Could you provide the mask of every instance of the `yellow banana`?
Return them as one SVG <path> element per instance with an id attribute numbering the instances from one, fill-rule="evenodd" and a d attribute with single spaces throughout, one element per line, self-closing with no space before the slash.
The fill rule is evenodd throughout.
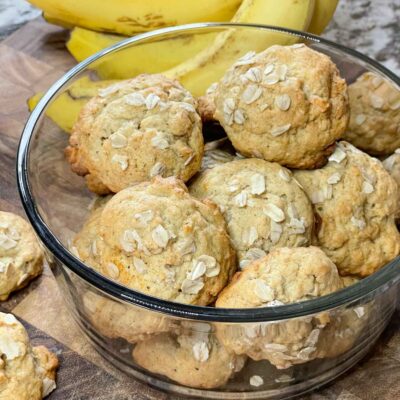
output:
<path id="1" fill-rule="evenodd" d="M 329 23 L 333 16 L 337 7 L 339 0 L 315 0 L 315 8 L 314 13 L 309 26 L 308 31 L 311 33 L 319 35 L 323 32 L 325 28 Z"/>
<path id="2" fill-rule="evenodd" d="M 210 21 L 229 21 L 235 13 L 241 2 L 240 0 L 203 0 L 199 1 L 189 0 L 121 0 L 104 1 L 92 0 L 29 0 L 29 2 L 43 10 L 49 19 L 94 30 L 105 32 L 112 32 L 129 36 L 136 33 L 164 27 L 195 22 Z"/>
<path id="3" fill-rule="evenodd" d="M 251 29 L 237 29 L 228 30 L 219 34 L 213 43 L 194 57 L 163 73 L 168 76 L 179 80 L 193 94 L 197 96 L 203 95 L 208 87 L 214 82 L 220 79 L 226 69 L 238 58 L 251 50 L 260 51 L 274 44 L 284 45 L 293 43 L 298 40 L 292 36 L 266 31 Z M 256 23 L 279 26 L 300 30 L 307 30 L 314 10 L 314 0 L 270 0 L 244 0 L 232 20 L 233 22 L 250 23 Z"/>
<path id="4" fill-rule="evenodd" d="M 131 78 L 142 72 L 153 73 L 159 72 L 169 69 L 186 60 L 194 56 L 212 42 L 216 35 L 215 33 L 204 33 L 206 34 L 187 35 L 183 35 L 172 40 L 165 39 L 130 47 L 119 52 L 118 57 L 114 57 L 106 58 L 96 64 L 95 68 L 101 78 L 106 79 L 112 78 L 117 79 Z M 125 38 L 120 36 L 101 33 L 77 27 L 72 30 L 70 37 L 67 43 L 67 47 L 70 52 L 77 61 L 81 61 L 93 54 Z"/>
<path id="5" fill-rule="evenodd" d="M 89 99 L 97 94 L 98 89 L 106 87 L 116 81 L 93 81 L 88 77 L 83 77 L 72 84 L 65 92 L 58 96 L 54 102 L 49 107 L 46 112 L 46 115 L 50 118 L 62 129 L 67 132 L 71 132 L 73 126 L 83 105 L 87 103 Z M 28 106 L 30 111 L 33 110 L 43 95 L 43 93 L 39 93 L 28 99 Z"/>

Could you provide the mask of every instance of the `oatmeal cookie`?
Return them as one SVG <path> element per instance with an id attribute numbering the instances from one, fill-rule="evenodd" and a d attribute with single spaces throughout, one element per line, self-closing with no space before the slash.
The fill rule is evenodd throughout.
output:
<path id="1" fill-rule="evenodd" d="M 372 155 L 385 155 L 393 153 L 396 148 L 400 147 L 400 91 L 392 84 L 376 74 L 369 72 L 363 74 L 352 84 L 348 87 L 350 106 L 350 121 L 344 139 L 348 141 L 357 147 Z"/>
<path id="2" fill-rule="evenodd" d="M 104 296 L 87 291 L 83 297 L 83 303 L 87 314 L 93 325 L 104 335 L 112 339 L 121 338 L 131 343 L 135 343 L 149 338 L 157 334 L 170 331 L 176 326 L 175 321 L 161 314 L 153 312 L 112 300 Z"/>
<path id="3" fill-rule="evenodd" d="M 209 198 L 219 206 L 226 220 L 228 231 L 242 268 L 252 260 L 265 256 L 273 247 L 291 247 L 306 246 L 311 244 L 314 223 L 312 207 L 307 196 L 293 177 L 290 171 L 276 163 L 272 163 L 259 159 L 253 158 L 236 160 L 218 165 L 199 174 L 190 187 L 191 194 L 199 199 Z"/>
<path id="4" fill-rule="evenodd" d="M 363 278 L 373 273 L 397 256 L 400 249 L 400 236 L 395 224 L 395 216 L 398 211 L 398 189 L 395 181 L 383 167 L 380 161 L 367 155 L 346 142 L 340 142 L 337 146 L 335 153 L 331 155 L 329 163 L 321 169 L 310 171 L 295 171 L 294 175 L 299 181 L 313 202 L 319 221 L 319 228 L 316 233 L 316 244 L 321 247 L 337 266 L 341 275 L 355 275 Z"/>
<path id="5" fill-rule="evenodd" d="M 95 203 L 80 231 L 74 237 L 71 245 L 70 250 L 87 265 L 98 271 L 100 270 L 101 257 L 100 252 L 102 247 L 100 243 L 102 239 L 100 235 L 100 220 L 101 214 L 105 206 L 112 196 L 108 196 L 96 199 Z"/>
<path id="6" fill-rule="evenodd" d="M 396 215 L 396 219 L 399 220 L 400 218 L 400 148 L 396 149 L 394 153 L 385 159 L 384 159 L 382 163 L 384 167 L 390 174 L 397 184 L 399 189 L 398 192 L 399 196 L 398 201 L 398 210 Z"/>
<path id="7" fill-rule="evenodd" d="M 30 225 L 22 218 L 14 214 L 0 211 L 0 300 L 7 300 L 10 293 L 24 287 L 34 278 L 41 274 L 43 269 L 43 251 Z"/>
<path id="8" fill-rule="evenodd" d="M 152 335 L 170 330 L 172 325 L 169 319 L 159 314 L 144 310 L 134 306 L 125 304 L 95 293 L 91 291 L 87 291 L 83 296 L 83 303 L 87 315 L 95 327 L 104 335 L 111 338 L 122 338 L 132 343 L 145 339 Z M 98 200 L 80 231 L 75 237 L 72 244 L 72 251 L 86 264 L 101 273 L 101 263 L 102 257 L 101 252 L 103 244 L 100 234 L 100 221 L 101 213 L 111 196 L 104 199 Z"/>
<path id="9" fill-rule="evenodd" d="M 192 387 L 208 389 L 215 388 L 222 386 L 237 372 L 241 370 L 245 362 L 245 357 L 236 355 L 231 351 L 227 350 L 217 339 L 213 333 L 197 331 L 190 331 L 180 334 L 163 334 L 137 344 L 133 351 L 133 359 L 142 367 L 154 373 L 164 375 L 180 384 Z"/>
<path id="10" fill-rule="evenodd" d="M 124 285 L 152 296 L 182 303 L 204 305 L 211 303 L 226 284 L 236 269 L 236 257 L 226 230 L 225 222 L 217 206 L 208 200 L 200 201 L 190 196 L 186 187 L 182 182 L 174 178 L 155 177 L 151 182 L 145 182 L 123 190 L 114 196 L 107 204 L 101 214 L 100 221 L 101 251 L 101 263 L 100 268 L 102 273 Z"/>
<path id="11" fill-rule="evenodd" d="M 86 175 L 89 189 L 101 195 L 108 191 L 117 192 L 136 183 L 149 180 L 153 176 L 175 176 L 186 181 L 197 172 L 200 167 L 203 150 L 202 124 L 197 109 L 197 103 L 193 96 L 177 82 L 166 78 L 161 75 L 151 75 L 143 74 L 133 79 L 121 82 L 100 90 L 98 95 L 92 99 L 84 106 L 74 127 L 66 153 L 73 170 L 80 175 Z"/>
<path id="12" fill-rule="evenodd" d="M 236 273 L 230 284 L 220 293 L 216 303 L 216 307 L 223 308 L 249 308 L 277 306 L 316 298 L 336 291 L 343 288 L 343 283 L 333 262 L 318 247 L 281 248 L 272 250 L 267 256 L 249 264 L 244 271 Z M 218 337 L 225 346 L 237 354 L 246 354 L 255 360 L 266 359 L 278 368 L 282 369 L 309 361 L 318 357 L 318 342 L 321 331 L 330 321 L 328 313 L 321 313 L 312 317 L 298 318 L 283 322 L 234 325 L 225 324 L 217 327 Z"/>
<path id="13" fill-rule="evenodd" d="M 20 400 L 40 400 L 51 392 L 56 388 L 55 380 L 56 370 L 58 363 L 56 356 L 43 346 L 31 347 L 27 333 L 22 324 L 11 314 L 0 313 L 0 349 L 2 361 L 0 364 L 0 399 L 5 400 L 17 399 Z"/>
<path id="14" fill-rule="evenodd" d="M 268 161 L 274 161 L 291 168 L 309 169 L 323 165 L 334 148 L 335 141 L 343 136 L 349 117 L 349 112 L 346 83 L 340 76 L 337 68 L 330 58 L 303 45 L 296 45 L 290 46 L 272 46 L 259 54 L 249 53 L 240 59 L 230 68 L 219 82 L 213 95 L 216 109 L 214 116 L 224 128 L 234 147 L 245 156 L 262 158 Z"/>

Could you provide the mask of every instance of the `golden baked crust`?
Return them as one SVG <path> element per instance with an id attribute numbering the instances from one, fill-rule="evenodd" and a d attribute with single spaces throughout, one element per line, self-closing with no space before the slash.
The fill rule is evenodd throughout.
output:
<path id="1" fill-rule="evenodd" d="M 220 208 L 226 220 L 228 231 L 242 267 L 252 260 L 263 256 L 275 247 L 291 247 L 306 246 L 311 244 L 314 223 L 312 206 L 307 196 L 288 170 L 276 163 L 272 163 L 259 159 L 241 159 L 219 164 L 201 173 L 195 178 L 190 187 L 191 194 L 200 199 L 208 198 L 216 203 Z"/>
<path id="2" fill-rule="evenodd" d="M 22 218 L 14 214 L 0 211 L 0 300 L 7 300 L 10 293 L 26 286 L 32 279 L 41 274 L 43 267 L 43 251 L 30 225 Z"/>
<path id="3" fill-rule="evenodd" d="M 112 300 L 106 297 L 87 291 L 83 297 L 83 302 L 86 312 L 92 323 L 102 334 L 110 338 L 122 338 L 131 343 L 135 343 L 146 339 L 157 334 L 170 331 L 175 325 L 173 320 L 161 314 L 153 312 Z"/>
<path id="4" fill-rule="evenodd" d="M 216 302 L 216 307 L 223 308 L 248 308 L 278 306 L 284 304 L 313 299 L 336 291 L 343 288 L 343 283 L 334 264 L 318 247 L 307 247 L 274 249 L 266 257 L 252 262 L 241 272 L 236 273 L 230 284 L 221 292 Z M 238 354 L 246 354 L 255 360 L 266 359 L 278 368 L 282 369 L 309 361 L 318 356 L 318 340 L 322 330 L 330 322 L 329 313 L 321 313 L 312 317 L 292 319 L 288 321 L 272 323 L 259 323 L 239 325 L 221 325 L 217 327 L 218 337 L 225 346 Z"/>
<path id="5" fill-rule="evenodd" d="M 144 310 L 134 306 L 111 300 L 110 298 L 95 293 L 91 291 L 87 291 L 83 296 L 83 303 L 87 315 L 95 327 L 104 335 L 111 338 L 122 338 L 132 343 L 145 339 L 152 335 L 170 330 L 172 325 L 171 321 L 167 318 L 159 314 Z M 102 248 L 102 239 L 100 235 L 100 220 L 101 214 L 105 206 L 112 196 L 102 199 L 97 199 L 95 205 L 83 226 L 74 238 L 71 250 L 84 262 L 98 272 L 101 272 Z"/>
<path id="6" fill-rule="evenodd" d="M 190 330 L 185 333 L 179 334 L 163 334 L 137 344 L 133 351 L 133 359 L 142 367 L 152 372 L 164 375 L 180 384 L 192 387 L 208 389 L 222 386 L 237 372 L 243 367 L 245 360 L 245 356 L 237 356 L 232 352 L 225 349 L 222 344 L 218 341 L 213 333 Z"/>
<path id="7" fill-rule="evenodd" d="M 305 46 L 273 46 L 255 56 L 251 54 L 237 61 L 225 74 L 218 84 L 214 96 L 216 111 L 214 116 L 224 128 L 234 147 L 245 156 L 263 158 L 268 161 L 274 161 L 289 167 L 305 169 L 317 167 L 324 164 L 328 155 L 333 151 L 333 145 L 336 140 L 342 137 L 348 122 L 349 112 L 346 83 L 340 76 L 337 68 L 330 58 Z"/>
<path id="8" fill-rule="evenodd" d="M 396 182 L 398 187 L 398 192 L 399 196 L 398 201 L 398 210 L 396 215 L 396 219 L 400 219 L 400 149 L 396 149 L 394 153 L 382 161 L 382 163 L 385 169 L 389 172 L 392 177 Z"/>
<path id="9" fill-rule="evenodd" d="M 400 147 L 400 91 L 387 81 L 374 73 L 368 72 L 363 74 L 352 84 L 348 87 L 351 114 L 349 125 L 344 138 L 357 147 L 372 155 L 385 155 L 393 153 L 396 148 Z"/>
<path id="10" fill-rule="evenodd" d="M 320 221 L 319 228 L 316 234 L 316 244 L 321 247 L 337 266 L 341 275 L 356 275 L 362 277 L 372 274 L 398 255 L 400 248 L 400 236 L 395 225 L 395 216 L 398 210 L 398 189 L 394 180 L 383 167 L 381 162 L 360 151 L 350 144 L 345 142 L 340 142 L 326 167 L 311 171 L 295 171 L 295 175 L 313 202 Z"/>
<path id="11" fill-rule="evenodd" d="M 0 313 L 0 350 L 2 354 L 0 365 L 0 400 L 40 400 L 56 388 L 55 379 L 55 373 L 58 363 L 56 356 L 43 346 L 31 347 L 26 331 L 20 322 L 11 314 Z"/>
<path id="12" fill-rule="evenodd" d="M 200 167 L 203 150 L 202 123 L 197 111 L 197 103 L 193 96 L 176 81 L 168 79 L 161 75 L 151 75 L 143 74 L 133 79 L 120 82 L 99 91 L 98 95 L 89 101 L 83 108 L 70 138 L 70 144 L 65 153 L 72 168 L 77 174 L 86 176 L 89 189 L 99 194 L 110 192 L 117 192 L 133 184 L 147 180 L 153 176 L 176 176 L 185 181 L 195 174 Z"/>
<path id="13" fill-rule="evenodd" d="M 70 250 L 87 265 L 98 271 L 100 270 L 101 256 L 100 252 L 102 247 L 100 243 L 102 239 L 100 235 L 100 220 L 101 214 L 105 206 L 112 196 L 107 196 L 105 197 L 97 198 L 94 203 L 87 218 L 79 232 L 74 237 L 72 241 Z"/>
<path id="14" fill-rule="evenodd" d="M 105 275 L 129 287 L 150 295 L 169 300 L 190 304 L 207 305 L 213 301 L 235 271 L 236 267 L 236 258 L 226 231 L 225 222 L 217 206 L 209 201 L 202 202 L 190 196 L 185 185 L 175 178 L 166 178 L 156 177 L 150 182 L 145 182 L 123 190 L 114 196 L 107 204 L 101 213 L 99 224 L 101 240 L 97 242 L 100 255 L 100 271 Z"/>

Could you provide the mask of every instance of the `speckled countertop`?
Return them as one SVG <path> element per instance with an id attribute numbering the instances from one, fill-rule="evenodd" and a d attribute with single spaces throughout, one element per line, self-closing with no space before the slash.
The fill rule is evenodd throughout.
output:
<path id="1" fill-rule="evenodd" d="M 326 38 L 356 49 L 365 54 L 376 59 L 396 73 L 400 75 L 400 0 L 340 0 L 334 18 L 324 34 Z M 0 0 L 0 39 L 5 37 L 27 21 L 38 16 L 40 11 L 32 7 L 24 0 Z"/>

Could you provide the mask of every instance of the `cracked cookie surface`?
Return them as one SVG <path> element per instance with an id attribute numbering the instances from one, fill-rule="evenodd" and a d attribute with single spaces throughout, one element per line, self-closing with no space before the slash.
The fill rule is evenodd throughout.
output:
<path id="1" fill-rule="evenodd" d="M 30 225 L 22 218 L 14 214 L 0 211 L 0 300 L 7 300 L 10 293 L 24 287 L 34 278 L 42 273 L 43 267 L 43 251 Z"/>
<path id="2" fill-rule="evenodd" d="M 245 156 L 262 158 L 268 161 L 274 161 L 291 168 L 299 168 L 304 169 L 315 168 L 325 163 L 328 155 L 333 151 L 335 141 L 343 136 L 348 121 L 349 113 L 346 83 L 340 76 L 337 68 L 330 58 L 303 45 L 273 46 L 258 54 L 249 53 L 237 61 L 225 74 L 216 87 L 213 97 L 216 109 L 214 116 L 224 128 L 234 147 Z"/>
<path id="3" fill-rule="evenodd" d="M 348 141 L 360 149 L 372 155 L 386 155 L 394 152 L 400 145 L 400 90 L 396 89 L 393 84 L 374 73 L 368 72 L 363 74 L 352 84 L 348 87 L 351 114 L 349 124 L 344 139 Z"/>
<path id="4" fill-rule="evenodd" d="M 294 174 L 309 196 L 313 204 L 320 223 L 316 233 L 316 244 L 321 247 L 337 266 L 341 275 L 356 275 L 360 277 L 365 277 L 375 272 L 398 255 L 400 248 L 400 236 L 395 224 L 395 217 L 398 211 L 398 188 L 396 183 L 385 169 L 380 161 L 359 150 L 347 142 L 339 142 L 335 152 L 331 155 L 330 160 L 323 168 L 311 171 L 295 171 Z"/>
<path id="5" fill-rule="evenodd" d="M 100 90 L 97 96 L 92 99 L 84 106 L 74 127 L 66 153 L 67 158 L 75 172 L 86 177 L 89 189 L 99 194 L 110 192 L 117 192 L 133 184 L 148 180 L 154 176 L 175 176 L 186 181 L 197 172 L 200 167 L 203 150 L 202 124 L 197 109 L 197 103 L 193 96 L 176 81 L 168 79 L 161 75 L 151 75 L 143 74 L 133 79 L 120 82 Z"/>

